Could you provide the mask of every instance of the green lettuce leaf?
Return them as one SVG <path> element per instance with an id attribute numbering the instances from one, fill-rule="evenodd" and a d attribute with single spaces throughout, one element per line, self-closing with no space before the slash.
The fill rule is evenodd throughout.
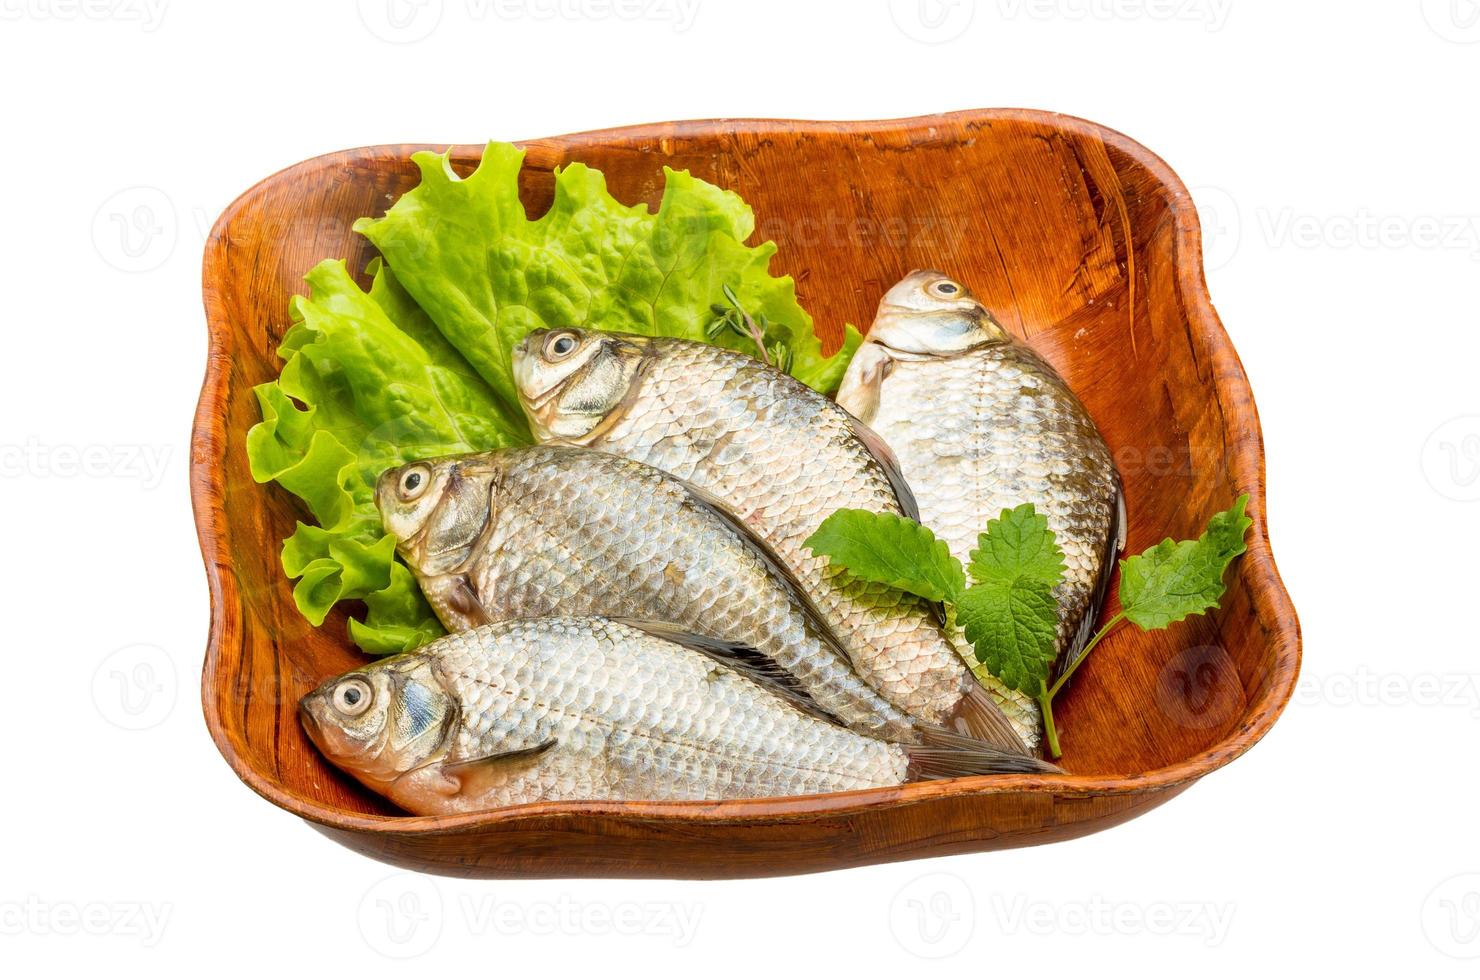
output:
<path id="1" fill-rule="evenodd" d="M 373 499 L 373 486 L 381 471 L 413 459 L 495 448 L 528 441 L 524 427 L 511 425 L 486 384 L 435 328 L 385 268 L 372 264 L 373 283 L 368 293 L 359 288 L 340 261 L 323 261 L 307 275 L 311 297 L 295 297 L 291 310 L 294 321 L 277 352 L 286 362 L 278 380 L 255 388 L 263 419 L 247 435 L 248 460 L 254 480 L 277 482 L 303 501 L 317 525 L 301 523 L 282 549 L 284 573 L 297 580 L 293 595 L 302 614 L 318 626 L 336 602 L 362 599 L 367 613 L 363 621 L 351 619 L 351 638 L 368 653 L 391 653 L 411 649 L 443 632 L 407 569 L 395 561 L 393 538 L 384 532 Z"/>
<path id="2" fill-rule="evenodd" d="M 705 329 L 728 284 L 749 314 L 767 321 L 792 352 L 794 376 L 822 391 L 834 389 L 862 336 L 849 325 L 842 352 L 824 358 L 809 315 L 797 303 L 793 279 L 768 273 L 776 244 L 743 245 L 755 227 L 752 211 L 739 196 L 681 172 L 665 168 L 665 187 L 658 210 L 621 204 L 608 193 L 602 174 L 577 162 L 555 172 L 552 207 L 537 219 L 529 220 L 518 193 L 523 151 L 507 144 L 489 143 L 478 168 L 464 179 L 453 172 L 448 155 L 422 151 L 412 158 L 421 170 L 421 184 L 402 196 L 381 219 L 362 219 L 354 226 L 376 245 L 407 291 L 492 389 L 504 422 L 513 430 L 524 426 L 511 375 L 512 347 L 533 329 L 552 326 L 588 326 L 607 330 L 707 340 L 755 354 L 754 343 L 738 336 L 706 337 Z"/>
<path id="3" fill-rule="evenodd" d="M 835 389 L 862 336 L 848 325 L 842 351 L 826 358 L 790 279 L 768 273 L 775 245 L 745 246 L 754 224 L 750 208 L 737 196 L 680 172 L 668 171 L 659 210 L 620 204 L 607 193 L 601 174 L 577 163 L 555 173 L 554 206 L 531 222 L 517 196 L 522 150 L 492 142 L 476 172 L 458 180 L 444 154 L 416 154 L 423 180 L 379 219 L 363 219 L 356 225 L 383 253 L 367 271 L 373 278 L 368 293 L 358 287 L 341 262 L 325 261 L 309 273 L 310 297 L 295 297 L 290 311 L 294 321 L 278 351 L 286 362 L 278 380 L 255 389 L 263 420 L 247 434 L 248 459 L 255 480 L 276 482 L 302 500 L 312 518 L 284 542 L 281 558 L 300 612 L 318 626 L 338 601 L 363 602 L 365 617 L 349 619 L 351 639 L 369 653 L 409 650 L 443 632 L 408 569 L 399 563 L 373 504 L 373 486 L 381 471 L 412 459 L 529 443 L 530 435 L 511 380 L 511 349 L 527 332 L 540 326 L 569 324 L 706 340 L 705 327 L 726 290 L 767 327 L 768 343 L 783 344 L 796 377 L 823 391 Z M 749 338 L 727 335 L 720 343 L 755 354 Z"/>

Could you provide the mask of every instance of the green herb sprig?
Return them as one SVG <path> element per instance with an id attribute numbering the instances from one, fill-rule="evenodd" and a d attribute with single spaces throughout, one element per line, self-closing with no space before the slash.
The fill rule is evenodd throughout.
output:
<path id="1" fill-rule="evenodd" d="M 1214 515 L 1199 539 L 1179 541 L 1166 539 L 1141 554 L 1121 560 L 1120 606 L 1056 678 L 1052 678 L 1059 611 L 1053 591 L 1064 580 L 1065 559 L 1046 520 L 1030 503 L 1006 510 L 988 523 L 965 569 L 929 528 L 899 515 L 843 508 L 830 515 L 804 545 L 854 576 L 898 588 L 934 602 L 949 602 L 975 656 L 966 661 L 979 680 L 990 674 L 1009 687 L 1033 697 L 1041 707 L 1049 750 L 1056 759 L 1061 753 L 1051 703 L 1089 654 L 1111 631 L 1127 621 L 1144 630 L 1156 630 L 1216 607 L 1225 589 L 1223 577 L 1230 562 L 1245 551 L 1245 533 L 1252 522 L 1245 514 L 1247 495 L 1241 495 L 1230 509 Z"/>
<path id="2" fill-rule="evenodd" d="M 748 340 L 755 345 L 759 357 L 764 363 L 790 374 L 794 365 L 794 357 L 791 347 L 791 330 L 783 325 L 771 323 L 765 313 L 761 313 L 754 317 L 742 306 L 734 290 L 727 284 L 721 287 L 727 304 L 711 304 L 710 310 L 715 316 L 705 326 L 705 336 L 711 343 L 727 332 Z"/>

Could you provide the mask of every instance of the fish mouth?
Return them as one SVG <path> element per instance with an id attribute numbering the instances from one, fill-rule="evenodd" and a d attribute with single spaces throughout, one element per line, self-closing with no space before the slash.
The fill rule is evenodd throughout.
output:
<path id="1" fill-rule="evenodd" d="M 887 351 L 891 356 L 904 361 L 955 357 L 1001 339 L 985 328 L 977 317 L 953 311 L 919 311 L 906 306 L 882 303 L 865 340 Z M 943 335 L 940 343 L 934 343 L 911 328 L 923 323 L 927 324 L 942 316 L 950 317 L 952 321 L 965 320 L 970 322 L 971 329 L 959 329 L 959 339 L 967 342 L 957 345 L 949 334 Z M 995 321 L 987 313 L 984 320 L 989 327 L 996 327 Z"/>
<path id="2" fill-rule="evenodd" d="M 561 379 L 542 391 L 531 393 L 524 386 L 520 385 L 520 393 L 529 412 L 542 412 L 559 393 L 564 385 L 566 379 Z"/>
<path id="3" fill-rule="evenodd" d="M 418 571 L 422 566 L 425 557 L 423 544 L 428 532 L 428 524 L 424 524 L 415 533 L 403 540 L 398 538 L 396 545 L 396 551 L 407 561 L 413 572 Z"/>
<path id="4" fill-rule="evenodd" d="M 887 339 L 876 338 L 871 330 L 865 341 L 880 347 L 898 360 L 922 360 L 946 356 L 950 353 L 924 350 L 916 350 L 891 344 Z"/>
<path id="5" fill-rule="evenodd" d="M 319 720 L 309 704 L 316 696 L 316 692 L 304 696 L 298 703 L 298 713 L 301 724 L 312 743 L 316 746 L 322 745 L 322 730 Z"/>
<path id="6" fill-rule="evenodd" d="M 523 385 L 519 385 L 519 397 L 522 407 L 537 441 L 542 442 L 547 441 L 551 435 L 550 424 L 552 412 L 559 407 L 557 399 L 570 379 L 566 377 L 558 380 L 544 390 L 531 394 Z M 518 380 L 516 372 L 516 385 Z"/>
<path id="7" fill-rule="evenodd" d="M 547 388 L 535 390 L 529 367 L 528 336 L 521 343 L 514 348 L 515 354 L 525 358 L 515 365 L 513 373 L 516 388 L 521 401 L 529 412 L 541 411 L 560 391 L 568 379 L 569 375 L 556 379 Z"/>

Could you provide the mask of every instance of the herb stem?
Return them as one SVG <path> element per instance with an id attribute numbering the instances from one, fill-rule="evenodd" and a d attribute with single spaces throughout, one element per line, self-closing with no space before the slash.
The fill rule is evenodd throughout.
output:
<path id="1" fill-rule="evenodd" d="M 774 366 L 765 343 L 764 333 L 740 303 L 736 294 L 729 286 L 725 284 L 723 291 L 727 299 L 743 321 L 750 338 L 758 350 L 760 359 L 768 366 Z"/>
<path id="2" fill-rule="evenodd" d="M 1048 748 L 1051 755 L 1054 759 L 1060 758 L 1062 754 L 1059 743 L 1052 710 L 1051 693 L 1047 693 L 1038 698 L 1042 716 Z"/>
<path id="3" fill-rule="evenodd" d="M 761 359 L 768 366 L 774 366 L 769 352 L 765 344 L 764 336 L 753 319 L 744 309 L 737 306 L 749 332 L 752 340 L 756 345 Z"/>
<path id="4" fill-rule="evenodd" d="M 1041 699 L 1041 703 L 1051 702 L 1098 643 L 1115 627 L 1125 619 L 1125 611 L 1121 610 L 1101 627 L 1084 646 L 1077 657 L 1059 677 L 1049 689 L 1045 697 Z M 1046 719 L 1049 714 L 1045 711 Z"/>

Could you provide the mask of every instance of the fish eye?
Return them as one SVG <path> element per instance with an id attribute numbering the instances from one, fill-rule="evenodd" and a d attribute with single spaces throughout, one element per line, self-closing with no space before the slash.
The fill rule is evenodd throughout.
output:
<path id="1" fill-rule="evenodd" d="M 561 332 L 551 335 L 547 340 L 544 347 L 544 354 L 547 359 L 555 360 L 565 357 L 575 350 L 577 343 L 577 336 L 570 332 Z"/>
<path id="2" fill-rule="evenodd" d="M 372 698 L 372 692 L 367 682 L 360 678 L 351 678 L 340 683 L 334 690 L 332 698 L 335 709 L 344 715 L 353 717 L 362 714 L 370 705 Z"/>
<path id="3" fill-rule="evenodd" d="M 948 280 L 944 280 L 936 283 L 931 286 L 931 291 L 938 295 L 948 297 L 953 296 L 961 291 L 961 287 L 955 282 Z"/>
<path id="4" fill-rule="evenodd" d="M 401 476 L 398 487 L 400 495 L 406 501 L 414 500 L 422 494 L 430 483 L 430 472 L 428 468 L 420 463 L 407 469 Z"/>

